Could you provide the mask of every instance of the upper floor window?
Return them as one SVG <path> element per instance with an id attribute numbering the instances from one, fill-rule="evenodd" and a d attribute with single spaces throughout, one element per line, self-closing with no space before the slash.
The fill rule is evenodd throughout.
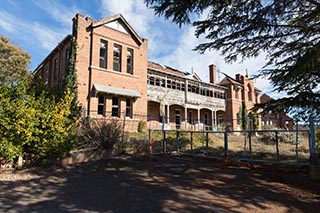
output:
<path id="1" fill-rule="evenodd" d="M 48 64 L 45 68 L 44 79 L 45 79 L 45 83 L 47 86 L 49 79 L 49 68 Z"/>
<path id="2" fill-rule="evenodd" d="M 113 69 L 114 71 L 118 71 L 121 72 L 121 59 L 122 47 L 120 45 L 114 44 L 113 55 Z"/>
<path id="3" fill-rule="evenodd" d="M 129 74 L 133 74 L 133 49 L 129 48 L 127 50 L 127 73 Z"/>
<path id="4" fill-rule="evenodd" d="M 235 99 L 239 99 L 239 89 L 236 85 L 234 88 L 235 94 Z"/>
<path id="5" fill-rule="evenodd" d="M 160 79 L 158 78 L 155 79 L 155 84 L 156 86 L 160 86 Z"/>
<path id="6" fill-rule="evenodd" d="M 181 90 L 184 91 L 185 91 L 185 84 L 183 82 L 181 85 Z"/>
<path id="7" fill-rule="evenodd" d="M 148 78 L 149 82 L 150 85 L 154 85 L 155 84 L 155 80 L 153 76 L 151 76 Z"/>
<path id="8" fill-rule="evenodd" d="M 69 64 L 70 54 L 70 48 L 68 47 L 65 52 L 65 71 L 67 74 Z"/>
<path id="9" fill-rule="evenodd" d="M 54 80 L 57 80 L 58 72 L 58 58 L 56 58 L 54 59 L 53 70 L 53 76 Z"/>
<path id="10" fill-rule="evenodd" d="M 103 68 L 107 68 L 107 41 L 104 40 L 100 40 L 100 58 L 99 67 Z"/>
<path id="11" fill-rule="evenodd" d="M 247 85 L 247 86 L 248 100 L 251 101 L 252 101 L 252 89 L 250 84 Z"/>
<path id="12" fill-rule="evenodd" d="M 259 95 L 257 92 L 255 95 L 255 102 L 258 103 L 258 99 Z"/>
<path id="13" fill-rule="evenodd" d="M 171 80 L 167 80 L 167 88 L 171 88 Z"/>

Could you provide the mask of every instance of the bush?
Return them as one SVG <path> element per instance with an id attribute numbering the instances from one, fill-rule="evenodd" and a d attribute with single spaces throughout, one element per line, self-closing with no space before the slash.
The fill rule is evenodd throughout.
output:
<path id="1" fill-rule="evenodd" d="M 122 137 L 122 126 L 120 121 L 115 119 L 94 119 L 86 118 L 82 123 L 79 136 L 79 140 L 80 148 L 95 148 L 112 149 L 115 144 L 120 142 Z"/>
<path id="2" fill-rule="evenodd" d="M 32 161 L 41 161 L 45 159 L 58 157 L 66 154 L 74 147 L 75 143 L 74 137 L 75 131 L 75 122 L 68 117 L 71 113 L 69 107 L 72 95 L 66 94 L 63 98 L 56 100 L 48 97 L 46 93 L 41 93 L 40 95 L 36 95 L 28 90 L 28 85 L 23 82 L 17 82 L 14 84 L 2 84 L 0 88 L 0 157 L 4 158 L 11 163 L 19 156 L 26 158 Z"/>
<path id="3" fill-rule="evenodd" d="M 269 144 L 275 142 L 276 138 L 276 134 L 275 131 L 280 130 L 280 129 L 273 127 L 269 126 L 271 127 L 265 127 L 266 132 L 259 133 L 260 135 L 260 139 L 264 142 Z M 290 143 L 295 143 L 296 139 L 296 137 L 295 133 L 291 132 L 287 132 L 281 131 L 282 132 L 278 132 L 278 140 L 279 142 Z"/>
<path id="4" fill-rule="evenodd" d="M 139 121 L 138 126 L 138 132 L 144 132 L 146 129 L 146 121 Z"/>
<path id="5" fill-rule="evenodd" d="M 316 143 L 317 151 L 319 154 L 320 150 L 320 132 L 316 132 L 316 136 L 315 134 L 316 138 Z"/>

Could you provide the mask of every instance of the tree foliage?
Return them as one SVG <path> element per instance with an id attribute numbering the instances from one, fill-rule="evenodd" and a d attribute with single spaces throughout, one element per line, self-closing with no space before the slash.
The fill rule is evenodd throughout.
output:
<path id="1" fill-rule="evenodd" d="M 0 36 L 0 83 L 4 82 L 5 81 L 13 81 L 21 78 L 22 77 L 30 77 L 31 75 L 29 71 L 28 70 L 28 66 L 30 62 L 30 58 L 29 54 L 28 54 L 22 50 L 17 46 L 11 44 L 10 39 L 6 38 L 7 37 Z"/>
<path id="2" fill-rule="evenodd" d="M 21 74 L 20 71 L 27 71 L 26 67 L 29 62 L 29 57 L 15 58 L 14 63 L 10 57 L 1 61 L 5 66 L 2 73 L 14 73 L 6 77 L 0 85 L 0 158 L 4 158 L 11 163 L 20 156 L 36 161 L 41 160 L 41 161 L 67 154 L 75 145 L 76 124 L 71 106 L 76 99 L 74 94 L 69 87 L 65 88 L 62 96 L 52 96 L 52 94 L 40 87 L 41 84 L 27 74 Z M 6 52 L 7 47 L 0 45 L 0 53 Z M 25 56 L 29 55 L 21 50 L 21 55 Z M 2 40 L 9 41 L 9 39 L 2 38 Z M 13 67 L 9 66 L 13 63 Z M 16 73 L 14 69 L 18 70 Z"/>
<path id="3" fill-rule="evenodd" d="M 281 99 L 266 106 L 268 109 L 272 107 L 281 108 L 286 108 L 290 110 L 309 110 L 310 113 L 315 112 L 319 112 L 320 100 L 320 88 L 319 88 L 320 76 L 320 0 L 231 0 L 227 1 L 223 0 L 192 0 L 188 1 L 178 0 L 145 0 L 146 5 L 154 9 L 156 14 L 163 15 L 179 25 L 188 24 L 192 23 L 195 28 L 195 35 L 198 37 L 203 35 L 209 41 L 198 45 L 195 49 L 201 53 L 211 49 L 220 50 L 225 56 L 226 62 L 231 62 L 240 58 L 244 59 L 257 56 L 264 51 L 267 55 L 268 62 L 265 67 L 261 70 L 260 74 L 270 79 L 276 91 L 286 91 L 290 97 Z"/>
<path id="4" fill-rule="evenodd" d="M 57 100 L 49 97 L 45 92 L 37 96 L 33 92 L 29 90 L 29 83 L 24 81 L 18 81 L 13 84 L 9 83 L 0 84 L 0 156 L 11 162 L 20 155 L 32 160 L 42 160 L 59 156 L 69 152 L 74 145 L 75 123 L 68 117 L 71 113 L 69 106 L 73 96 L 67 91 L 64 99 Z"/>
<path id="5" fill-rule="evenodd" d="M 76 69 L 75 65 L 76 61 L 76 52 L 77 44 L 75 38 L 71 38 L 71 46 L 69 59 L 68 63 L 68 67 L 65 78 L 64 79 L 64 83 L 63 88 L 64 86 L 64 91 L 68 90 L 72 95 L 73 98 L 72 98 L 70 106 L 71 113 L 71 117 L 75 122 L 79 117 L 79 113 L 80 115 L 78 104 L 78 86 Z"/>
<path id="6" fill-rule="evenodd" d="M 249 121 L 248 112 L 245 105 L 243 103 L 242 105 L 239 109 L 240 121 L 240 126 L 242 130 L 246 130 L 248 129 Z"/>

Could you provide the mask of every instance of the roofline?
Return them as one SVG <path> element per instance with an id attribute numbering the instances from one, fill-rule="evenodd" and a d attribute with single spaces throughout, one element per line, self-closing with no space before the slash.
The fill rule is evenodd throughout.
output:
<path id="1" fill-rule="evenodd" d="M 158 63 L 152 61 L 148 61 L 148 63 L 152 63 L 153 64 L 158 65 L 166 69 L 169 69 L 175 72 L 177 72 L 185 75 L 189 74 L 189 73 L 175 69 L 171 67 L 166 65 L 162 65 Z M 159 70 L 154 68 L 153 68 L 155 70 Z M 159 71 L 161 71 L 160 69 Z"/>
<path id="2" fill-rule="evenodd" d="M 109 23 L 117 19 L 121 19 L 129 30 L 130 30 L 131 34 L 132 32 L 133 34 L 140 43 L 140 46 L 143 42 L 143 40 L 136 32 L 127 21 L 122 15 L 122 14 L 118 13 L 120 14 L 118 14 L 104 18 L 100 19 L 101 20 L 93 21 L 93 23 L 91 25 L 92 29 L 93 28 L 99 27 L 107 23 Z"/>
<path id="3" fill-rule="evenodd" d="M 62 44 L 66 42 L 67 40 L 72 38 L 72 36 L 73 35 L 69 34 L 68 35 L 64 37 L 62 41 L 57 44 L 59 45 L 55 45 L 57 46 L 52 50 L 50 52 L 42 61 L 33 72 L 34 75 L 41 67 L 42 69 L 42 67 L 44 63 L 51 55 L 55 50 L 59 48 Z"/>
<path id="4" fill-rule="evenodd" d="M 157 69 L 149 67 L 146 68 L 149 70 L 150 70 L 162 73 L 165 75 L 173 76 L 174 77 L 179 78 L 183 78 L 183 79 L 191 81 L 200 83 L 201 84 L 205 84 L 205 85 L 214 87 L 219 88 L 225 90 L 227 90 L 227 87 L 221 85 L 209 83 L 208 82 L 193 80 L 195 79 L 186 78 L 185 76 L 181 76 L 175 75 L 171 73 L 168 73 L 164 71 Z"/>

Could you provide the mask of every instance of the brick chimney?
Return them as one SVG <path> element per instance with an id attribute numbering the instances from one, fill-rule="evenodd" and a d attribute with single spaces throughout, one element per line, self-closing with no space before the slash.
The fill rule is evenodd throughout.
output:
<path id="1" fill-rule="evenodd" d="M 216 80 L 216 65 L 212 64 L 210 65 L 209 66 L 209 82 L 213 84 L 217 83 Z"/>
<path id="2" fill-rule="evenodd" d="M 240 74 L 236 74 L 236 80 L 240 83 L 244 83 L 244 76 Z"/>

